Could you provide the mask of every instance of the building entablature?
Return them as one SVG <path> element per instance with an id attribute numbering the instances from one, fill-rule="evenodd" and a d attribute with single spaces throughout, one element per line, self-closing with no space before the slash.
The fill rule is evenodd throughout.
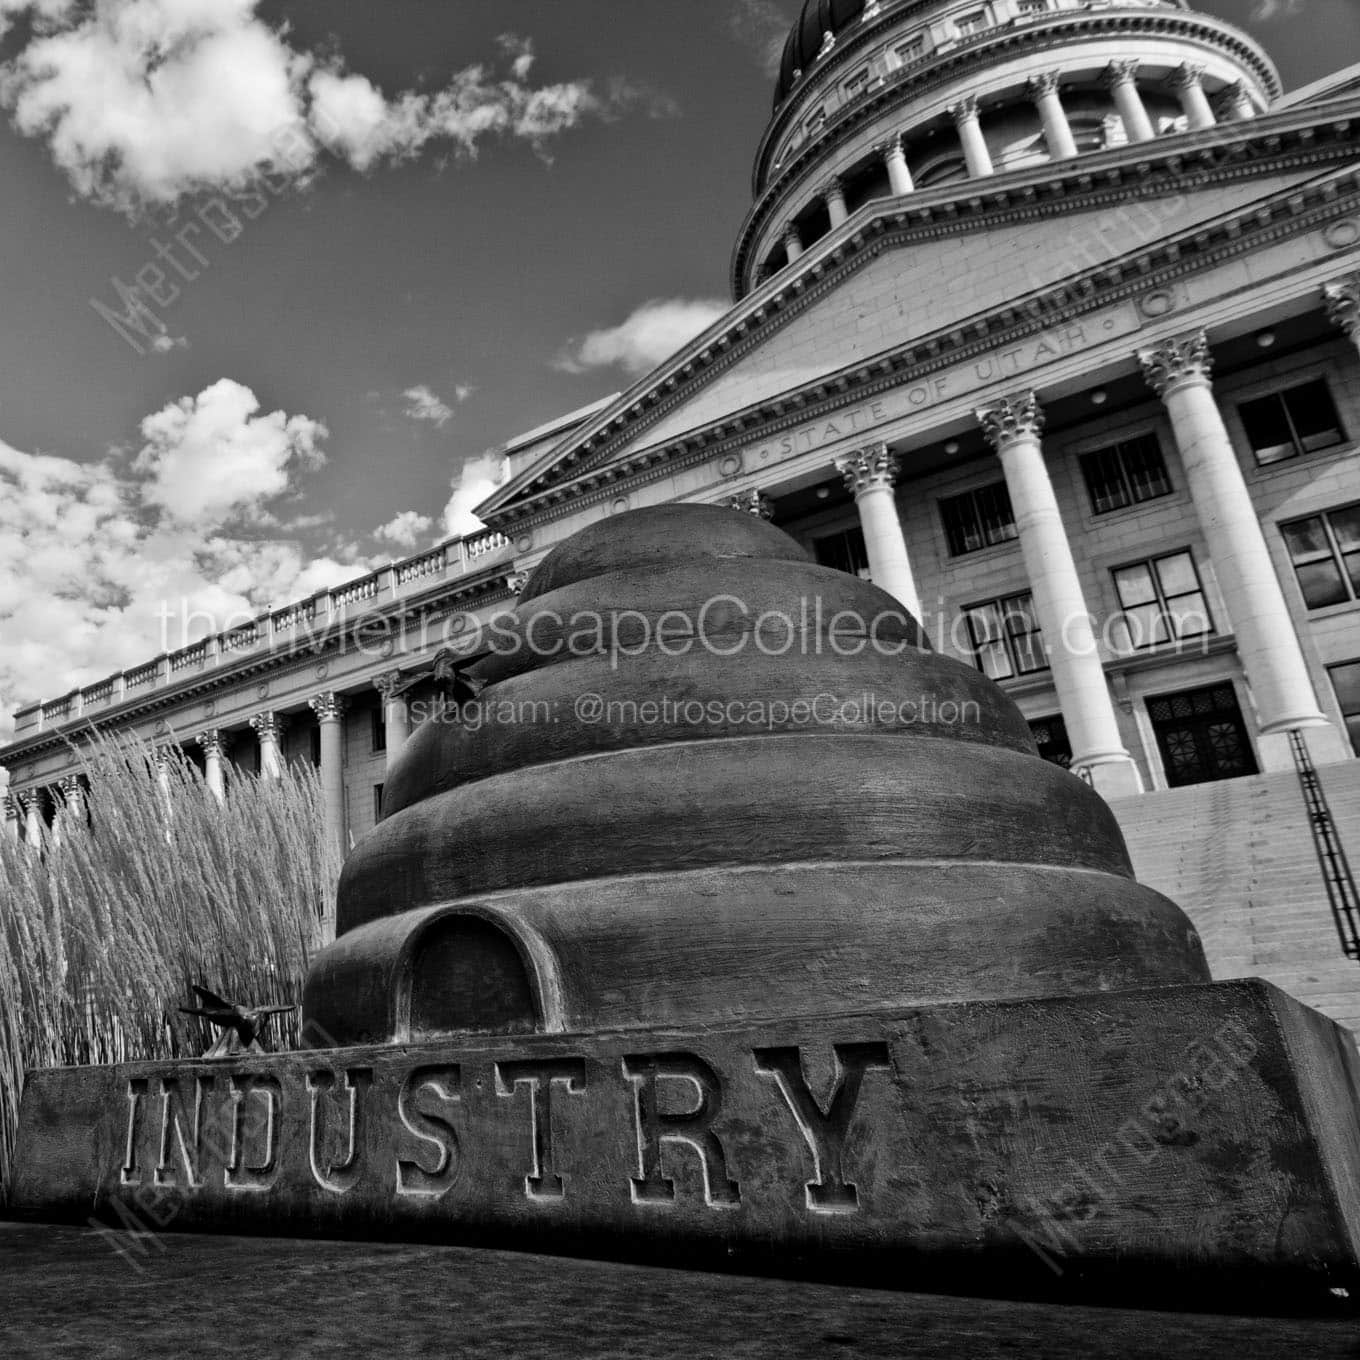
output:
<path id="1" fill-rule="evenodd" d="M 306 605 L 275 613 L 275 618 L 291 615 L 286 633 L 263 632 L 248 652 L 221 649 L 221 639 L 205 640 L 62 699 L 19 711 L 15 741 L 4 750 L 4 761 L 15 769 L 34 762 L 94 732 L 123 729 L 208 696 L 225 705 L 233 691 L 297 672 L 314 673 L 318 665 L 333 665 L 335 659 L 351 652 L 369 659 L 374 670 L 390 671 L 407 651 L 430 651 L 429 627 L 449 614 L 486 608 L 512 600 L 511 562 L 498 550 L 497 560 L 458 580 L 415 591 L 397 592 L 390 583 L 370 594 L 362 591 L 326 614 L 297 615 Z M 369 577 L 331 592 L 344 600 L 346 592 L 365 585 Z M 421 641 L 414 649 L 408 646 L 413 632 Z"/>
<path id="2" fill-rule="evenodd" d="M 937 29 L 955 11 L 980 9 L 976 3 L 954 4 L 947 10 L 936 4 L 884 7 L 875 23 L 845 33 L 783 103 L 761 139 L 753 175 L 753 195 L 759 200 L 775 180 L 807 171 L 825 149 L 852 132 L 866 111 L 891 106 L 910 121 L 919 103 L 942 86 L 971 81 L 980 89 L 1001 67 L 1029 56 L 1062 66 L 1070 49 L 1099 50 L 1107 61 L 1143 56 L 1147 44 L 1148 80 L 1167 73 L 1185 61 L 1215 60 L 1214 87 L 1241 79 L 1257 112 L 1281 95 L 1281 83 L 1272 61 L 1250 35 L 1214 17 L 1165 5 L 1090 4 L 1069 0 L 1052 0 L 1042 13 L 1015 17 L 972 34 L 923 42 L 920 56 L 904 60 L 895 54 L 905 36 L 918 29 L 908 20 L 933 18 Z M 851 93 L 845 87 L 860 69 L 868 75 Z M 1001 0 L 993 8 L 1004 9 L 1011 0 Z"/>
<path id="3" fill-rule="evenodd" d="M 1163 288 L 1175 280 L 1343 215 L 1357 200 L 1356 152 L 1360 145 L 1360 99 L 1331 106 L 1324 120 L 1316 110 L 1238 124 L 1233 134 L 1124 148 L 1091 163 L 1000 175 L 982 192 L 962 198 L 950 190 L 871 202 L 789 269 L 772 279 L 649 377 L 477 509 L 482 519 L 510 534 L 570 514 L 643 483 L 736 451 L 752 441 L 855 404 L 886 390 L 918 382 L 941 368 L 1035 337 L 1070 319 Z M 1174 232 L 1174 213 L 1148 245 L 1071 272 L 1047 287 L 1035 289 L 805 383 L 686 431 L 681 438 L 640 445 L 648 428 L 662 421 L 866 264 L 889 250 L 1035 219 L 1156 200 L 1184 204 L 1187 196 L 1212 185 L 1338 163 L 1344 166 L 1299 184 L 1267 201 L 1256 200 Z"/>

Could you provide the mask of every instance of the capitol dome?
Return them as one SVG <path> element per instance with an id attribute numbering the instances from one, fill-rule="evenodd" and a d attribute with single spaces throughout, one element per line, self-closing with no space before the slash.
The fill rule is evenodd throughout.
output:
<path id="1" fill-rule="evenodd" d="M 943 192 L 945 197 L 976 193 L 976 181 L 1094 156 L 1265 114 L 1282 92 L 1272 61 L 1250 35 L 1217 18 L 1188 9 L 1182 0 L 807 0 L 783 50 L 772 116 L 757 150 L 753 179 L 754 204 L 739 234 L 733 265 L 733 293 L 738 300 L 844 224 L 870 201 Z"/>

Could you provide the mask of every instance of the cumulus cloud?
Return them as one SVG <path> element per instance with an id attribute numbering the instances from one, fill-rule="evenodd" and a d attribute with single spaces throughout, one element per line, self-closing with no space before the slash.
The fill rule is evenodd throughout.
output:
<path id="1" fill-rule="evenodd" d="M 454 408 L 425 385 L 421 384 L 407 389 L 403 394 L 407 403 L 403 414 L 414 420 L 432 423 L 442 429 L 454 415 Z M 460 386 L 456 391 L 456 399 L 461 401 L 471 394 L 471 389 Z"/>
<path id="2" fill-rule="evenodd" d="M 1303 0 L 1256 0 L 1250 18 L 1256 22 L 1265 22 L 1290 17 L 1299 13 L 1303 8 Z"/>
<path id="3" fill-rule="evenodd" d="M 780 4 L 773 0 L 737 0 L 727 15 L 728 28 L 733 37 L 750 51 L 765 74 L 771 78 L 779 73 L 784 46 L 796 19 L 796 7 Z"/>
<path id="4" fill-rule="evenodd" d="M 379 539 L 405 549 L 414 549 L 421 540 L 429 536 L 434 526 L 434 519 L 412 510 L 408 510 L 400 513 L 391 520 L 374 531 L 374 536 Z"/>
<path id="5" fill-rule="evenodd" d="M 620 325 L 595 331 L 572 343 L 554 362 L 554 366 L 569 373 L 581 373 L 599 368 L 617 367 L 634 376 L 640 376 L 650 371 L 711 325 L 728 310 L 728 305 L 717 299 L 651 300 L 638 308 Z"/>
<path id="6" fill-rule="evenodd" d="M 224 378 L 194 397 L 186 397 L 145 418 L 140 429 L 145 442 L 133 469 L 148 476 L 142 492 L 145 501 L 182 524 L 218 523 L 247 514 L 287 491 L 295 471 L 316 469 L 326 461 L 319 445 L 329 434 L 324 425 L 306 416 L 287 416 L 281 411 L 259 416 L 260 402 L 249 388 Z"/>
<path id="7" fill-rule="evenodd" d="M 95 465 L 17 449 L 0 440 L 0 742 L 9 738 L 17 706 L 60 694 L 288 602 L 352 578 L 376 564 L 336 551 L 311 551 L 301 536 L 302 520 L 281 523 L 268 507 L 297 492 L 307 469 L 315 466 L 324 427 L 306 416 L 258 415 L 259 404 L 248 388 L 221 381 L 193 398 L 171 404 L 142 423 L 146 447 L 131 461 L 117 453 Z M 251 482 L 248 488 L 229 494 L 221 488 L 230 465 Z M 194 474 L 202 474 L 206 491 L 193 492 Z"/>
<path id="8" fill-rule="evenodd" d="M 167 205 L 198 190 L 243 191 L 264 182 L 272 188 L 308 179 L 326 151 L 360 171 L 416 157 L 430 143 L 440 143 L 461 157 L 473 157 L 487 137 L 519 139 L 539 147 L 589 118 L 608 118 L 636 101 L 634 92 L 617 85 L 598 91 L 588 80 L 532 85 L 533 47 L 527 39 L 506 35 L 498 44 L 498 63 L 465 65 L 438 91 L 402 91 L 388 95 L 363 74 L 348 70 L 341 57 L 300 50 L 258 14 L 260 0 L 93 0 L 79 4 L 53 0 L 0 0 L 0 30 L 17 15 L 30 19 L 26 43 L 0 72 L 0 101 L 21 133 L 46 140 L 54 160 L 84 197 L 131 212 L 148 205 Z"/>
<path id="9" fill-rule="evenodd" d="M 508 479 L 508 462 L 498 450 L 490 450 L 465 462 L 451 483 L 452 495 L 445 508 L 443 517 L 445 533 L 450 536 L 465 536 L 479 533 L 486 526 L 471 511 Z"/>
<path id="10" fill-rule="evenodd" d="M 150 347 L 153 352 L 160 354 L 170 353 L 177 349 L 186 349 L 190 346 L 187 338 L 182 336 L 176 337 L 169 334 L 167 329 L 158 334 L 152 339 Z"/>

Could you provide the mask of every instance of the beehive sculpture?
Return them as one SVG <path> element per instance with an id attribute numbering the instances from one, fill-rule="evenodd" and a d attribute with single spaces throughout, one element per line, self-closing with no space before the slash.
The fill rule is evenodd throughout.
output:
<path id="1" fill-rule="evenodd" d="M 812 564 L 790 539 L 755 516 L 674 505 L 609 519 L 564 542 L 541 562 L 517 608 L 464 657 L 446 706 L 416 733 L 390 776 L 385 820 L 349 857 L 339 891 L 337 941 L 314 961 L 305 990 L 304 1051 L 30 1073 L 11 1205 L 30 1217 L 127 1222 L 148 1196 L 177 1229 L 418 1238 L 997 1293 L 1031 1292 L 1244 1308 L 1348 1306 L 1360 1289 L 1360 1067 L 1350 1035 L 1261 981 L 1210 982 L 1197 936 L 1179 907 L 1135 883 L 1111 812 L 1085 783 L 1039 759 L 1018 709 L 986 678 L 930 649 L 895 601 L 866 583 Z"/>

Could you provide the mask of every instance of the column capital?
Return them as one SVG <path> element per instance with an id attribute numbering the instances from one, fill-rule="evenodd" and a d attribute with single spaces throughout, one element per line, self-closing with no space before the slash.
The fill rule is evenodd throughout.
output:
<path id="1" fill-rule="evenodd" d="M 1137 357 L 1145 379 L 1159 397 L 1164 400 L 1179 387 L 1188 383 L 1211 385 L 1212 358 L 1205 330 L 1195 332 L 1170 339 L 1152 347 L 1138 351 Z"/>
<path id="2" fill-rule="evenodd" d="M 340 721 L 348 705 L 345 696 L 332 692 L 325 692 L 309 699 L 308 704 L 321 723 Z"/>
<path id="3" fill-rule="evenodd" d="M 1323 287 L 1324 302 L 1329 320 L 1348 335 L 1355 343 L 1360 344 L 1360 271 L 1326 283 Z"/>
<path id="4" fill-rule="evenodd" d="M 848 491 L 857 498 L 865 492 L 878 488 L 893 489 L 900 474 L 900 462 L 885 442 L 859 449 L 836 458 L 833 465 L 843 478 Z"/>
<path id="5" fill-rule="evenodd" d="M 1112 60 L 1101 72 L 1100 83 L 1107 88 L 1112 88 L 1117 85 L 1128 85 L 1134 83 L 1141 64 L 1136 57 Z"/>
<path id="6" fill-rule="evenodd" d="M 1206 69 L 1203 64 L 1186 62 L 1170 72 L 1165 79 L 1166 87 L 1178 93 L 1189 88 L 1201 86 Z"/>
<path id="7" fill-rule="evenodd" d="M 896 155 L 905 155 L 905 150 L 902 132 L 895 132 L 878 143 L 875 149 L 884 158 Z"/>
<path id="8" fill-rule="evenodd" d="M 1026 83 L 1026 94 L 1032 99 L 1037 99 L 1049 95 L 1060 94 L 1062 72 L 1058 70 L 1050 70 L 1031 77 Z"/>
<path id="9" fill-rule="evenodd" d="M 6 821 L 19 821 L 23 814 L 19 795 L 8 792 L 0 796 L 0 813 Z"/>
<path id="10" fill-rule="evenodd" d="M 400 697 L 403 687 L 406 683 L 406 678 L 402 671 L 397 668 L 374 677 L 373 684 L 385 702 L 391 702 Z"/>
<path id="11" fill-rule="evenodd" d="M 950 106 L 948 110 L 956 125 L 976 120 L 979 114 L 978 98 L 972 93 L 963 95 L 960 99 Z"/>
<path id="12" fill-rule="evenodd" d="M 284 716 L 274 712 L 263 712 L 249 718 L 249 724 L 261 742 L 270 742 L 279 743 L 287 726 L 287 721 Z"/>
<path id="13" fill-rule="evenodd" d="M 84 791 L 79 775 L 69 775 L 61 778 L 59 782 L 59 786 L 64 800 L 69 804 L 75 799 L 83 796 Z"/>
<path id="14" fill-rule="evenodd" d="M 765 520 L 772 520 L 774 513 L 773 504 L 758 489 L 752 488 L 728 498 L 725 503 L 726 507 L 734 511 L 749 513 Z"/>
<path id="15" fill-rule="evenodd" d="M 22 816 L 26 818 L 30 813 L 41 810 L 41 789 L 31 788 L 18 793 L 12 793 L 10 797 Z"/>
<path id="16" fill-rule="evenodd" d="M 1036 393 L 1030 390 L 1004 397 L 989 407 L 979 408 L 975 413 L 986 439 L 998 453 L 1011 444 L 1024 440 L 1038 440 L 1042 435 L 1045 417 Z"/>
<path id="17" fill-rule="evenodd" d="M 844 186 L 841 177 L 833 174 L 824 181 L 819 192 L 824 199 L 828 199 L 834 196 L 843 196 Z"/>
<path id="18" fill-rule="evenodd" d="M 208 758 L 220 760 L 225 757 L 231 747 L 231 740 L 228 734 L 219 729 L 208 729 L 196 735 L 195 740 Z"/>
<path id="19" fill-rule="evenodd" d="M 1239 80 L 1223 87 L 1211 99 L 1211 105 L 1216 116 L 1221 118 L 1239 113 L 1244 105 L 1249 106 L 1250 102 L 1244 82 Z"/>
<path id="20" fill-rule="evenodd" d="M 530 579 L 530 572 L 515 572 L 507 575 L 506 580 L 507 587 L 517 598 L 527 586 Z"/>

